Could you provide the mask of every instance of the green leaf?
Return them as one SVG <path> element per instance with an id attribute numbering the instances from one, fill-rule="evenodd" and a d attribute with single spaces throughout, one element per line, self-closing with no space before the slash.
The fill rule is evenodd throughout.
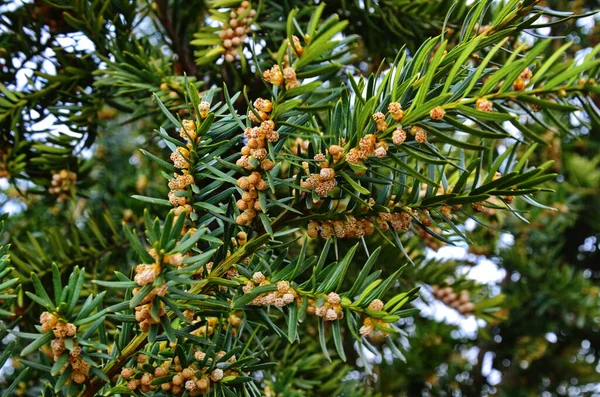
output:
<path id="1" fill-rule="evenodd" d="M 181 124 L 180 123 L 171 113 L 165 106 L 160 99 L 156 94 L 153 94 L 154 98 L 156 101 L 159 107 L 163 113 L 176 128 L 178 129 L 182 128 Z"/>
<path id="2" fill-rule="evenodd" d="M 54 261 L 52 264 L 52 275 L 53 289 L 55 300 L 55 304 L 58 305 L 60 304 L 60 299 L 63 290 L 62 287 L 60 271 L 57 265 Z M 4 290 L 3 289 L 1 285 L 0 287 L 0 291 Z"/>
<path id="3" fill-rule="evenodd" d="M 370 195 L 370 191 L 364 187 L 360 185 L 355 181 L 347 174 L 343 171 L 339 171 L 339 175 L 341 175 L 358 193 L 366 195 Z"/>
<path id="4" fill-rule="evenodd" d="M 445 50 L 447 43 L 445 39 L 438 48 L 433 58 L 427 67 L 427 71 L 421 82 L 419 89 L 410 107 L 407 111 L 407 115 L 414 109 L 418 109 L 424 102 L 429 92 L 430 87 L 434 76 L 441 61 L 444 55 Z"/>
<path id="5" fill-rule="evenodd" d="M 71 314 L 75 307 L 78 302 L 81 291 L 83 287 L 85 273 L 84 270 L 81 270 L 74 285 L 69 285 L 69 290 L 71 291 L 67 310 L 67 314 Z"/>
<path id="6" fill-rule="evenodd" d="M 2 397 L 9 397 L 13 395 L 13 392 L 19 384 L 20 383 L 24 381 L 28 376 L 30 371 L 30 367 L 27 367 L 21 371 L 15 378 L 11 384 L 3 391 Z"/>
<path id="7" fill-rule="evenodd" d="M 424 127 L 430 135 L 435 136 L 438 140 L 442 142 L 447 143 L 455 147 L 459 147 L 464 149 L 478 151 L 487 149 L 485 146 L 473 144 L 463 141 L 454 138 L 428 125 Z"/>
<path id="8" fill-rule="evenodd" d="M 142 245 L 139 239 L 124 221 L 123 223 L 123 229 L 125 234 L 129 241 L 131 246 L 134 250 L 139 256 L 143 263 L 151 264 L 155 262 L 154 258 L 150 255 Z"/>
<path id="9" fill-rule="evenodd" d="M 273 230 L 271 224 L 271 222 L 268 217 L 263 211 L 257 213 L 265 230 L 270 236 L 273 236 Z"/>
<path id="10" fill-rule="evenodd" d="M 173 206 L 168 200 L 155 198 L 154 197 L 150 197 L 138 195 L 132 195 L 132 198 L 142 201 L 158 205 L 173 207 Z"/>
<path id="11" fill-rule="evenodd" d="M 129 308 L 133 309 L 134 308 L 140 304 L 149 293 L 153 290 L 153 286 L 151 284 L 147 284 L 140 289 L 137 294 L 134 295 L 129 302 Z"/>
<path id="12" fill-rule="evenodd" d="M 473 118 L 477 120 L 482 120 L 497 121 L 501 122 L 515 119 L 515 116 L 508 113 L 504 113 L 491 111 L 492 112 L 481 111 L 471 107 L 463 105 L 456 105 L 454 108 L 460 113 Z M 499 133 L 494 135 L 500 135 Z"/>
<path id="13" fill-rule="evenodd" d="M 588 62 L 585 62 L 581 65 L 569 68 L 564 71 L 556 76 L 547 81 L 544 85 L 544 90 L 551 90 L 564 81 L 577 76 L 584 71 L 589 70 L 600 64 L 600 59 Z"/>
<path id="14" fill-rule="evenodd" d="M 346 357 L 343 345 L 341 332 L 340 327 L 340 321 L 332 321 L 331 324 L 331 329 L 333 336 L 335 346 L 339 356 L 344 362 L 346 361 Z"/>
<path id="15" fill-rule="evenodd" d="M 169 172 L 175 172 L 176 168 L 171 164 L 161 159 L 149 152 L 143 149 L 140 149 L 141 152 L 152 161 L 154 162 L 164 169 Z"/>
<path id="16" fill-rule="evenodd" d="M 54 339 L 54 335 L 52 332 L 48 332 L 43 334 L 23 349 L 20 354 L 21 357 L 24 357 L 38 350 L 43 346 L 47 344 Z"/>
<path id="17" fill-rule="evenodd" d="M 97 280 L 93 280 L 92 282 L 98 285 L 109 288 L 120 288 L 118 289 L 134 288 L 139 286 L 136 282 L 132 281 L 111 281 Z"/>
<path id="18" fill-rule="evenodd" d="M 297 336 L 298 314 L 298 306 L 294 302 L 288 306 L 288 329 L 287 336 L 290 343 L 292 343 L 296 340 Z"/>
<path id="19" fill-rule="evenodd" d="M 334 291 L 338 291 L 341 287 L 344 277 L 359 244 L 357 244 L 350 248 L 343 259 L 336 264 L 334 270 L 330 272 L 325 280 L 321 284 L 318 288 L 316 292 L 327 293 Z"/>
<path id="20" fill-rule="evenodd" d="M 56 360 L 50 371 L 52 376 L 55 376 L 59 374 L 61 369 L 62 369 L 69 359 L 69 357 L 70 357 L 68 352 L 64 352 L 59 358 L 60 359 Z"/>
<path id="21" fill-rule="evenodd" d="M 365 264 L 361 269 L 351 290 L 346 294 L 348 297 L 352 297 L 358 293 L 363 284 L 377 260 L 381 251 L 381 245 L 372 252 Z"/>
<path id="22" fill-rule="evenodd" d="M 196 207 L 212 212 L 220 214 L 224 214 L 225 210 L 207 202 L 195 202 L 192 206 Z"/>
<path id="23" fill-rule="evenodd" d="M 530 81 L 530 85 L 534 85 L 538 81 L 545 76 L 548 70 L 564 53 L 573 43 L 573 41 L 568 41 L 557 50 L 553 52 L 551 56 L 543 63 L 541 67 L 536 70 L 532 77 Z"/>
<path id="24" fill-rule="evenodd" d="M 544 100 L 532 95 L 522 94 L 516 97 L 516 99 L 525 102 L 534 104 L 539 106 L 544 109 L 550 109 L 568 112 L 572 112 L 580 109 L 577 106 L 564 104 L 552 101 Z"/>
<path id="25" fill-rule="evenodd" d="M 171 325 L 171 320 L 167 317 L 169 316 L 163 316 L 159 319 L 162 325 L 168 340 L 172 343 L 176 343 L 177 342 L 177 338 Z"/>
<path id="26" fill-rule="evenodd" d="M 46 292 L 39 278 L 36 273 L 31 273 L 32 282 L 36 292 L 37 296 L 44 302 L 43 306 L 48 308 L 53 309 L 55 308 L 54 304 Z"/>
<path id="27" fill-rule="evenodd" d="M 439 184 L 431 179 L 421 174 L 414 169 L 392 153 L 388 152 L 388 157 L 392 159 L 393 161 L 409 175 L 421 182 L 425 183 L 431 186 L 437 187 Z"/>
<path id="28" fill-rule="evenodd" d="M 481 40 L 481 38 L 479 37 L 471 41 L 466 43 L 466 46 L 462 43 L 458 46 L 453 49 L 454 52 L 460 50 L 461 52 L 459 56 L 455 62 L 446 79 L 446 82 L 443 87 L 442 94 L 448 92 L 455 78 L 458 74 L 466 60 L 470 57 L 474 50 Z"/>
<path id="29" fill-rule="evenodd" d="M 363 290 L 362 291 L 359 297 L 352 305 L 359 306 L 363 304 L 370 293 L 372 291 L 381 284 L 383 280 L 381 279 L 377 279 L 370 284 Z"/>
<path id="30" fill-rule="evenodd" d="M 205 231 L 204 229 L 200 229 L 195 231 L 194 233 L 188 232 L 181 241 L 172 251 L 173 252 L 185 253 L 191 249 L 203 236 Z"/>
<path id="31" fill-rule="evenodd" d="M 329 362 L 332 362 L 331 358 L 327 349 L 325 338 L 324 321 L 323 319 L 318 319 L 317 321 L 319 337 L 319 342 L 324 355 Z"/>
<path id="32" fill-rule="evenodd" d="M 474 203 L 483 201 L 487 200 L 490 196 L 489 194 L 481 194 L 479 195 L 456 197 L 447 201 L 447 204 L 452 205 L 463 204 Z"/>
<path id="33" fill-rule="evenodd" d="M 297 87 L 292 88 L 288 90 L 283 94 L 282 99 L 293 98 L 305 94 L 311 94 L 318 88 L 322 85 L 322 81 L 313 81 L 313 82 L 301 85 Z"/>

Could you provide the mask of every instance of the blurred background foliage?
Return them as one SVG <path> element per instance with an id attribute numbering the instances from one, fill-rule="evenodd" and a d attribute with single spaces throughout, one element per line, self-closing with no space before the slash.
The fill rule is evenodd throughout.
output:
<path id="1" fill-rule="evenodd" d="M 201 91 L 225 84 L 231 93 L 246 89 L 254 98 L 269 95 L 256 73 L 273 63 L 272 56 L 285 36 L 285 20 L 289 12 L 298 6 L 297 20 L 307 22 L 316 4 L 305 1 L 260 1 L 253 34 L 257 49 L 246 44 L 240 61 L 226 62 L 221 56 L 199 66 L 193 52 L 204 50 L 193 38 L 212 27 L 207 15 L 227 3 L 179 0 L 129 1 L 38 0 L 27 2 L 0 0 L 0 181 L 0 212 L 10 212 L 2 238 L 9 246 L 15 276 L 26 281 L 31 270 L 43 278 L 54 261 L 66 273 L 75 266 L 83 267 L 94 278 L 119 270 L 128 273 L 135 260 L 119 223 L 140 227 L 145 207 L 160 215 L 155 207 L 131 198 L 132 194 L 165 198 L 168 190 L 158 167 L 139 152 L 139 147 L 167 159 L 169 151 L 155 131 L 166 121 L 149 94 L 155 92 L 165 105 L 185 116 L 184 94 L 186 77 Z M 335 359 L 328 364 L 317 341 L 291 345 L 275 337 L 269 342 L 269 359 L 280 363 L 272 377 L 263 379 L 265 396 L 341 395 L 371 396 L 458 395 L 490 395 L 509 396 L 600 395 L 600 113 L 600 96 L 596 92 L 590 121 L 580 111 L 559 120 L 568 134 L 557 135 L 541 126 L 538 132 L 550 145 L 532 155 L 532 164 L 554 159 L 556 179 L 543 184 L 556 192 L 538 193 L 535 200 L 554 209 L 515 205 L 517 210 L 527 211 L 528 224 L 508 213 L 483 213 L 483 218 L 494 230 L 469 221 L 465 224 L 477 244 L 452 249 L 435 240 L 426 247 L 422 235 L 411 235 L 405 246 L 417 266 L 407 268 L 399 282 L 404 286 L 422 285 L 422 297 L 414 303 L 423 313 L 402 321 L 399 343 L 407 360 L 392 360 L 387 346 L 367 355 L 374 368 L 371 374 Z M 336 13 L 349 22 L 347 33 L 361 36 L 351 53 L 356 56 L 349 67 L 355 77 L 384 69 L 403 47 L 412 53 L 429 37 L 440 32 L 451 7 L 455 9 L 446 23 L 451 42 L 470 7 L 470 1 L 329 0 L 324 14 Z M 562 23 L 520 35 L 519 40 L 534 42 L 538 35 L 562 36 L 575 44 L 568 49 L 570 56 L 581 57 L 600 41 L 598 14 L 579 19 L 565 17 Z M 500 311 L 485 318 L 462 317 L 432 295 L 431 285 L 446 285 L 469 290 L 472 296 L 502 296 Z M 77 173 L 76 191 L 64 203 L 48 192 L 52 173 L 63 168 Z M 584 15 L 598 8 L 596 0 L 548 0 L 539 5 Z M 15 307 L 23 328 L 28 320 L 27 299 L 20 293 Z M 401 260 L 396 249 L 382 249 L 379 262 L 393 264 Z M 3 371 L 0 389 L 13 379 L 13 371 Z M 350 345 L 348 363 L 361 362 Z M 545 49 L 547 58 L 561 45 L 558 41 Z M 241 114 L 246 112 L 242 95 L 235 104 Z M 351 267 L 347 279 L 354 280 L 361 268 Z M 493 61 L 501 65 L 510 54 L 500 53 Z M 382 269 L 384 278 L 397 270 L 397 265 Z M 364 263 L 366 256 L 359 251 L 354 263 Z M 340 241 L 342 252 L 355 243 Z M 317 331 L 308 327 L 302 332 L 315 336 Z M 308 246 L 315 253 L 319 246 Z"/>

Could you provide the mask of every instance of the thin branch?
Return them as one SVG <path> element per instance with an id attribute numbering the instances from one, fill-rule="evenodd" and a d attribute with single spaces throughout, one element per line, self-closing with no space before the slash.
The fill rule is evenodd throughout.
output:
<path id="1" fill-rule="evenodd" d="M 182 39 L 177 31 L 177 27 L 174 25 L 172 8 L 169 8 L 167 0 L 157 0 L 156 3 L 158 7 L 158 10 L 157 14 L 159 19 L 166 31 L 172 43 L 173 50 L 177 54 L 183 71 L 189 76 L 196 76 L 197 71 L 197 67 L 191 55 L 191 51 L 188 42 Z"/>

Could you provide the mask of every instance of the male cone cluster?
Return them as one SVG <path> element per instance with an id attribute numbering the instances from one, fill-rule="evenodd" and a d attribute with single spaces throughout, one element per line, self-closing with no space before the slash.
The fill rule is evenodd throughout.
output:
<path id="1" fill-rule="evenodd" d="M 197 349 L 194 354 L 195 362 L 184 368 L 177 356 L 170 360 L 163 362 L 160 366 L 156 366 L 152 372 L 145 371 L 148 367 L 145 356 L 139 355 L 137 360 L 138 364 L 137 368 L 133 367 L 126 367 L 121 370 L 121 378 L 125 380 L 128 389 L 144 392 L 160 389 L 165 392 L 177 395 L 185 393 L 190 396 L 197 396 L 209 393 L 211 384 L 219 382 L 225 377 L 236 377 L 240 374 L 233 370 L 225 370 L 218 368 L 211 369 L 213 361 L 217 361 L 227 354 L 223 351 L 219 351 L 212 359 L 207 358 L 207 354 Z M 160 378 L 167 379 L 171 379 L 157 385 L 152 383 L 155 379 Z M 237 361 L 234 355 L 227 359 L 227 363 L 232 364 Z"/>
<path id="2" fill-rule="evenodd" d="M 335 178 L 336 173 L 333 168 L 331 168 L 324 154 L 320 153 L 314 156 L 314 158 L 318 163 L 320 167 L 319 173 L 310 174 L 306 180 L 301 181 L 301 186 L 306 189 L 313 190 L 320 196 L 325 196 L 337 187 L 337 182 Z M 308 164 L 303 164 L 306 173 L 309 175 Z"/>
<path id="3" fill-rule="evenodd" d="M 67 348 L 64 339 L 76 337 L 77 329 L 75 325 L 58 318 L 54 313 L 44 312 L 40 315 L 41 331 L 44 333 L 52 331 L 55 337 L 51 344 L 53 358 L 55 362 L 66 352 Z M 73 382 L 80 384 L 84 383 L 90 370 L 91 366 L 81 358 L 81 348 L 76 340 L 72 340 L 73 348 L 69 349 L 68 353 L 69 357 L 65 364 L 60 371 L 61 375 L 70 365 L 72 369 L 72 373 L 66 384 Z"/>
<path id="4" fill-rule="evenodd" d="M 172 152 L 170 158 L 176 168 L 181 171 L 173 173 L 173 179 L 170 180 L 168 184 L 170 190 L 168 194 L 169 202 L 175 207 L 174 212 L 176 216 L 189 216 L 195 212 L 191 204 L 192 191 L 191 187 L 195 182 L 193 175 L 193 169 L 190 156 L 196 144 L 199 144 L 201 138 L 197 136 L 197 126 L 195 120 L 183 120 L 179 134 L 186 142 L 186 147 L 177 147 L 176 151 Z M 203 101 L 198 105 L 198 113 L 201 119 L 207 118 L 210 108 L 210 103 Z M 182 229 L 182 235 L 193 229 L 188 229 L 187 226 Z"/>
<path id="5" fill-rule="evenodd" d="M 251 25 L 256 15 L 256 10 L 251 8 L 251 5 L 249 1 L 243 1 L 238 9 L 231 11 L 229 16 L 230 18 L 228 22 L 224 24 L 222 30 L 218 33 L 224 49 L 224 57 L 227 62 L 233 62 L 238 54 L 238 49 L 245 40 L 247 36 L 251 31 L 250 25 Z"/>
<path id="6" fill-rule="evenodd" d="M 273 108 L 272 103 L 268 100 L 259 98 L 253 103 L 254 111 L 249 111 L 249 118 L 256 123 L 260 123 L 259 127 L 249 127 L 243 132 L 246 139 L 246 144 L 241 150 L 242 155 L 235 164 L 247 170 L 261 170 L 268 173 L 274 166 L 274 162 L 267 158 L 268 154 L 267 150 L 268 142 L 274 143 L 279 140 L 279 134 L 275 129 L 275 125 L 273 121 L 269 119 L 269 114 Z M 237 182 L 239 187 L 243 191 L 241 199 L 236 202 L 238 210 L 243 211 L 236 219 L 236 223 L 241 226 L 250 224 L 256 217 L 259 211 L 263 210 L 258 199 L 258 191 L 265 191 L 268 187 L 267 183 L 259 171 L 254 171 L 248 176 L 240 177 Z M 257 118 L 255 111 L 260 118 Z"/>
<path id="7" fill-rule="evenodd" d="M 302 298 L 295 289 L 291 287 L 289 281 L 279 281 L 276 285 L 278 290 L 260 294 L 250 302 L 251 305 L 262 306 L 270 306 L 283 307 L 294 302 L 300 306 L 302 302 Z M 316 299 L 312 298 L 308 298 L 307 314 L 312 315 L 316 315 L 322 318 L 326 321 L 333 321 L 343 318 L 343 310 L 341 304 L 341 298 L 337 293 L 332 292 L 327 295 L 323 295 L 324 300 L 321 306 L 316 306 Z M 254 288 L 271 284 L 270 280 L 260 272 L 255 272 L 251 280 L 247 280 L 245 284 L 242 288 L 244 294 L 250 293 Z"/>
<path id="8" fill-rule="evenodd" d="M 152 291 L 141 301 L 139 305 L 135 307 L 135 317 L 139 324 L 140 328 L 143 332 L 148 332 L 151 325 L 160 323 L 160 319 L 166 312 L 164 304 L 161 300 L 154 298 L 166 296 L 167 290 L 167 284 L 154 287 Z M 149 252 L 156 262 L 152 264 L 140 264 L 136 266 L 134 280 L 139 286 L 133 290 L 134 297 L 144 285 L 153 284 L 162 271 L 162 266 L 159 262 L 159 257 L 153 248 Z M 181 254 L 176 256 L 164 256 L 163 262 L 174 265 L 178 265 L 181 260 Z M 160 306 L 153 317 L 153 305 L 159 304 Z"/>
<path id="9" fill-rule="evenodd" d="M 320 317 L 325 321 L 333 321 L 342 319 L 344 316 L 343 309 L 340 303 L 341 299 L 339 295 L 334 292 L 330 292 L 327 296 L 325 300 L 322 305 L 317 307 L 314 302 L 309 301 L 309 305 L 307 311 L 308 314 L 314 314 L 319 317 Z"/>
<path id="10" fill-rule="evenodd" d="M 48 190 L 49 193 L 57 196 L 57 201 L 60 203 L 64 203 L 70 199 L 77 179 L 77 174 L 64 169 L 52 175 L 51 185 Z"/>
<path id="11" fill-rule="evenodd" d="M 466 290 L 461 290 L 457 295 L 451 287 L 447 287 L 441 288 L 436 285 L 432 285 L 432 292 L 435 297 L 456 310 L 463 315 L 467 315 L 472 313 L 474 309 L 474 304 L 470 301 L 469 292 Z"/>
<path id="12" fill-rule="evenodd" d="M 307 232 L 309 237 L 314 238 L 319 235 L 325 239 L 335 235 L 338 238 L 359 238 L 364 236 L 373 234 L 375 230 L 375 224 L 383 232 L 387 232 L 391 226 L 396 231 L 405 231 L 409 229 L 412 221 L 411 215 L 406 212 L 381 212 L 375 217 L 355 217 L 347 214 L 346 219 L 341 220 L 323 221 L 311 221 L 308 225 Z"/>
<path id="13" fill-rule="evenodd" d="M 388 144 L 384 141 L 379 139 L 373 134 L 367 134 L 359 141 L 359 147 L 350 149 L 350 150 L 346 156 L 346 160 L 350 163 L 357 164 L 361 164 L 370 156 L 375 156 L 379 158 L 385 157 L 389 148 Z"/>
<path id="14" fill-rule="evenodd" d="M 251 305 L 262 306 L 267 306 L 274 305 L 278 307 L 283 307 L 295 301 L 298 295 L 294 289 L 290 287 L 289 281 L 281 281 L 277 283 L 277 291 L 261 294 L 250 302 Z M 252 280 L 248 280 L 242 289 L 245 294 L 248 293 L 257 286 L 262 286 L 272 284 L 261 272 L 255 272 L 253 275 Z"/>
<path id="15" fill-rule="evenodd" d="M 258 211 L 262 210 L 258 196 L 258 191 L 263 191 L 267 189 L 267 183 L 262 179 L 262 175 L 256 171 L 251 173 L 248 177 L 242 177 L 238 179 L 238 186 L 243 190 L 242 197 L 236 204 L 238 209 L 243 212 L 236 218 L 236 223 L 241 226 L 248 225 L 256 218 Z"/>

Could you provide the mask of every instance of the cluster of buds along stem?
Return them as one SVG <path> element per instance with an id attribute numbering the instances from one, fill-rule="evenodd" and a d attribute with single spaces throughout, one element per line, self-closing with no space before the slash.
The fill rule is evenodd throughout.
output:
<path id="1" fill-rule="evenodd" d="M 382 140 L 378 140 L 374 134 L 367 134 L 359 141 L 359 147 L 350 149 L 350 150 L 346 155 L 346 159 L 349 163 L 356 164 L 361 164 L 370 156 L 375 156 L 379 158 L 385 157 L 389 148 L 386 142 Z"/>
<path id="2" fill-rule="evenodd" d="M 457 210 L 461 207 L 458 206 L 454 207 L 447 205 L 443 205 L 439 207 L 439 209 L 440 213 L 449 220 L 452 220 L 453 218 L 452 212 L 455 210 Z"/>
<path id="3" fill-rule="evenodd" d="M 55 339 L 52 340 L 51 345 L 53 359 L 55 362 L 68 350 L 69 357 L 60 371 L 61 375 L 70 365 L 72 372 L 66 384 L 73 382 L 77 384 L 82 384 L 87 380 L 87 376 L 91 368 L 90 364 L 82 359 L 81 354 L 82 350 L 77 341 L 72 340 L 68 348 L 65 339 L 71 339 L 76 336 L 77 330 L 75 325 L 57 317 L 57 315 L 49 312 L 43 312 L 40 317 L 41 329 L 42 333 L 53 332 Z"/>
<path id="4" fill-rule="evenodd" d="M 466 290 L 461 290 L 457 295 L 451 287 L 447 287 L 441 288 L 436 285 L 431 285 L 432 292 L 436 299 L 439 299 L 447 305 L 453 308 L 463 315 L 467 315 L 472 313 L 474 309 L 474 304 L 470 300 L 469 292 Z"/>
<path id="5" fill-rule="evenodd" d="M 342 319 L 344 317 L 343 308 L 341 304 L 341 299 L 339 295 L 334 292 L 330 292 L 325 298 L 321 306 L 317 306 L 317 301 L 310 299 L 308 304 L 307 313 L 312 315 L 313 314 L 321 318 L 325 321 L 333 321 Z"/>
<path id="6" fill-rule="evenodd" d="M 270 171 L 274 166 L 274 162 L 267 158 L 268 154 L 267 149 L 267 142 L 276 143 L 279 139 L 279 133 L 274 128 L 274 124 L 272 120 L 266 120 L 261 123 L 259 127 L 250 127 L 245 130 L 244 135 L 247 139 L 246 145 L 241 150 L 242 156 L 237 160 L 236 164 L 241 167 L 247 170 L 251 170 L 260 169 L 264 171 Z"/>
<path id="7" fill-rule="evenodd" d="M 190 157 L 190 149 L 183 147 L 177 147 L 176 151 L 172 152 L 170 156 L 171 161 L 173 162 L 175 167 L 179 169 L 190 169 L 190 163 L 189 161 Z"/>
<path id="8" fill-rule="evenodd" d="M 326 239 L 334 235 L 338 238 L 359 238 L 364 236 L 373 234 L 375 230 L 374 222 L 372 217 L 358 218 L 348 214 L 347 219 L 343 220 L 321 221 L 323 222 L 311 221 L 308 225 L 307 233 L 309 237 L 314 238 L 320 234 L 321 237 Z"/>
<path id="9" fill-rule="evenodd" d="M 165 296 L 167 292 L 167 285 L 165 283 L 160 287 L 156 287 L 141 301 L 139 305 L 135 307 L 135 318 L 138 323 L 142 332 L 148 332 L 152 324 L 160 324 L 160 317 L 164 316 L 166 312 L 164 305 L 164 303 L 160 300 L 154 298 L 158 296 Z M 154 315 L 153 312 L 154 305 L 159 305 L 158 310 Z M 132 291 L 134 296 L 139 292 L 140 288 L 136 288 Z"/>
<path id="10" fill-rule="evenodd" d="M 431 226 L 433 222 L 432 221 L 430 217 L 430 213 L 428 209 L 420 209 L 422 210 L 418 213 L 419 219 L 419 221 L 426 227 L 427 227 Z"/>
<path id="11" fill-rule="evenodd" d="M 236 218 L 236 223 L 241 226 L 250 224 L 256 217 L 259 211 L 263 211 L 258 198 L 258 191 L 262 191 L 266 190 L 268 186 L 265 180 L 262 179 L 262 175 L 258 172 L 254 171 L 247 177 L 240 177 L 237 182 L 239 187 L 243 190 L 242 196 L 240 200 L 238 200 L 236 204 L 238 209 L 243 212 Z"/>
<path id="12" fill-rule="evenodd" d="M 77 178 L 77 174 L 64 169 L 56 173 L 53 173 L 50 187 L 49 187 L 48 191 L 50 194 L 58 196 L 56 200 L 60 203 L 63 203 L 69 200 L 73 195 Z"/>
<path id="13" fill-rule="evenodd" d="M 484 212 L 485 208 L 481 203 L 472 203 L 471 208 L 472 206 L 473 211 L 477 212 L 479 213 Z"/>
<path id="14" fill-rule="evenodd" d="M 248 114 L 249 119 L 254 123 L 260 123 L 264 121 L 269 119 L 268 113 L 272 112 L 273 106 L 271 101 L 263 98 L 259 98 L 254 101 L 253 106 L 253 110 L 249 111 Z"/>
<path id="15" fill-rule="evenodd" d="M 259 127 L 249 127 L 244 132 L 246 144 L 241 150 L 242 155 L 235 164 L 247 170 L 261 170 L 265 172 L 272 170 L 275 165 L 273 161 L 267 158 L 268 154 L 267 150 L 268 142 L 273 143 L 279 141 L 279 134 L 275 129 L 275 125 L 268 115 L 273 109 L 273 105 L 269 100 L 258 98 L 253 103 L 254 110 L 249 112 L 249 118 L 256 123 L 260 123 Z M 249 176 L 245 176 L 238 179 L 238 185 L 243 191 L 241 199 L 237 201 L 237 206 L 240 211 L 244 211 L 236 219 L 237 224 L 242 225 L 247 225 L 251 223 L 257 215 L 257 211 L 262 211 L 258 197 L 258 191 L 265 191 L 268 187 L 260 172 L 254 171 Z M 255 112 L 260 116 L 256 117 Z"/>
<path id="16" fill-rule="evenodd" d="M 241 312 L 237 312 L 239 313 L 233 313 L 229 315 L 227 319 L 227 323 L 230 324 L 231 328 L 231 332 L 233 336 L 237 336 L 239 327 L 240 327 L 242 323 Z M 226 331 L 228 326 L 224 324 L 223 326 L 223 330 Z"/>
<path id="17" fill-rule="evenodd" d="M 384 320 L 380 318 L 367 317 L 363 320 L 363 324 L 359 330 L 360 335 L 364 337 L 375 338 L 379 339 L 380 338 L 384 338 L 390 335 L 388 333 L 380 330 L 378 327 L 389 327 L 389 324 L 384 321 Z"/>
<path id="18" fill-rule="evenodd" d="M 205 395 L 209 393 L 211 384 L 220 382 L 225 377 L 234 378 L 240 376 L 236 370 L 225 370 L 213 366 L 213 362 L 219 360 L 226 355 L 226 351 L 220 351 L 211 359 L 203 351 L 195 349 L 194 356 L 195 361 L 184 368 L 177 356 L 156 366 L 149 373 L 145 356 L 138 356 L 138 367 L 126 367 L 121 370 L 121 377 L 126 383 L 127 388 L 132 391 L 137 390 L 144 392 L 159 389 L 170 394 L 176 395 L 185 394 L 191 396 Z M 227 359 L 227 363 L 232 364 L 236 362 L 236 357 L 233 355 Z M 153 384 L 156 378 L 163 378 L 165 382 L 158 384 Z"/>
<path id="19" fill-rule="evenodd" d="M 532 76 L 532 72 L 529 68 L 525 68 L 520 74 L 514 82 L 513 85 L 513 89 L 516 91 L 523 91 L 530 80 Z"/>
<path id="20" fill-rule="evenodd" d="M 388 231 L 390 226 L 396 231 L 407 231 L 410 227 L 413 217 L 409 214 L 413 212 L 411 209 L 404 207 L 404 211 L 398 212 L 392 212 L 388 213 L 382 212 L 378 213 L 378 216 L 376 221 L 378 226 L 382 232 Z"/>
<path id="21" fill-rule="evenodd" d="M 195 121 L 191 120 L 182 120 L 182 127 L 179 132 L 181 137 L 186 141 L 186 147 L 178 146 L 176 150 L 170 154 L 170 158 L 173 162 L 176 168 L 181 170 L 173 174 L 173 178 L 168 183 L 169 189 L 168 198 L 170 203 L 175 207 L 174 213 L 177 217 L 182 216 L 186 217 L 190 216 L 192 220 L 195 220 L 195 212 L 190 203 L 193 192 L 191 186 L 195 183 L 193 175 L 193 165 L 191 161 L 192 152 L 196 145 L 200 143 L 201 137 L 197 136 L 197 126 Z M 201 118 L 206 118 L 210 107 L 209 102 L 201 102 L 198 108 Z M 182 236 L 189 230 L 186 225 L 182 230 Z"/>
<path id="22" fill-rule="evenodd" d="M 342 319 L 344 316 L 341 297 L 335 291 L 328 294 L 322 294 L 319 296 L 309 295 L 306 314 L 310 315 L 316 315 L 326 321 L 333 321 Z M 291 287 L 289 281 L 280 281 L 276 283 L 277 291 L 262 293 L 255 298 L 248 304 L 259 306 L 269 306 L 273 305 L 280 308 L 295 302 L 299 308 L 302 304 L 302 292 L 297 291 Z M 264 286 L 272 284 L 261 272 L 255 272 L 250 280 L 247 280 L 242 289 L 245 294 L 249 293 L 255 288 L 259 286 Z"/>
<path id="23" fill-rule="evenodd" d="M 423 143 L 427 142 L 427 133 L 422 127 L 418 126 L 413 126 L 410 130 L 411 134 L 415 136 L 415 141 L 422 144 Z"/>
<path id="24" fill-rule="evenodd" d="M 264 293 L 259 295 L 250 302 L 251 305 L 262 306 L 269 306 L 274 305 L 278 307 L 283 307 L 297 300 L 298 294 L 290 285 L 288 281 L 279 281 L 276 285 L 277 289 L 276 291 Z M 255 272 L 253 275 L 251 280 L 248 280 L 242 288 L 244 294 L 250 293 L 256 286 L 263 286 L 272 284 L 261 272 Z"/>
<path id="25" fill-rule="evenodd" d="M 244 246 L 247 242 L 247 233 L 243 231 L 239 231 L 241 232 L 238 232 L 235 238 L 231 238 L 232 245 L 235 247 L 239 246 L 240 247 Z"/>
<path id="26" fill-rule="evenodd" d="M 275 86 L 279 86 L 283 84 L 284 83 L 284 79 L 283 74 L 280 67 L 277 64 L 268 69 L 263 72 L 263 77 L 266 81 Z"/>
<path id="27" fill-rule="evenodd" d="M 167 285 L 163 283 L 162 285 L 155 286 L 151 292 L 147 294 L 139 304 L 135 308 L 135 317 L 140 325 L 140 329 L 145 333 L 149 330 L 151 325 L 160 323 L 160 319 L 165 313 L 164 303 L 159 299 L 154 299 L 157 297 L 162 297 L 166 295 L 167 291 Z M 159 275 L 161 274 L 163 267 L 159 256 L 153 248 L 148 253 L 155 259 L 155 263 L 149 264 L 140 264 L 136 266 L 134 280 L 139 285 L 133 291 L 134 296 L 138 293 L 143 286 L 154 284 Z M 163 256 L 162 263 L 173 265 L 179 265 L 183 259 L 180 253 L 170 256 Z M 153 310 L 154 305 L 159 305 L 158 310 Z"/>
<path id="28" fill-rule="evenodd" d="M 356 217 L 348 214 L 345 219 L 326 221 L 310 221 L 307 228 L 307 233 L 310 238 L 315 238 L 319 235 L 324 239 L 334 236 L 338 238 L 359 238 L 364 236 L 373 234 L 376 226 L 383 232 L 387 232 L 391 227 L 396 231 L 405 231 L 409 229 L 413 218 L 407 211 L 412 211 L 405 207 L 405 211 L 397 212 L 382 212 L 377 214 L 377 216 Z"/>
<path id="29" fill-rule="evenodd" d="M 180 137 L 187 141 L 187 142 L 191 142 L 196 141 L 197 137 L 197 133 L 196 124 L 194 120 L 191 120 L 187 119 L 182 121 L 182 126 L 179 131 Z"/>
<path id="30" fill-rule="evenodd" d="M 285 81 L 286 85 L 285 84 L 287 90 L 300 86 L 300 82 L 297 79 L 296 73 L 294 68 L 290 66 L 284 68 L 283 73 L 283 77 Z"/>
<path id="31" fill-rule="evenodd" d="M 169 181 L 168 184 L 170 191 L 168 195 L 171 204 L 176 207 L 184 207 L 178 211 L 177 215 L 184 211 L 188 213 L 192 212 L 192 208 L 188 203 L 186 189 L 190 186 L 194 184 L 194 180 L 193 175 L 190 174 L 188 170 L 182 170 L 182 174 L 174 173 L 174 178 Z"/>
<path id="32" fill-rule="evenodd" d="M 233 62 L 238 54 L 238 49 L 246 39 L 247 34 L 251 32 L 251 25 L 255 18 L 256 14 L 256 10 L 252 8 L 249 1 L 243 1 L 237 9 L 232 9 L 229 15 L 229 20 L 223 25 L 222 30 L 218 33 L 224 49 L 224 57 L 227 62 Z"/>

